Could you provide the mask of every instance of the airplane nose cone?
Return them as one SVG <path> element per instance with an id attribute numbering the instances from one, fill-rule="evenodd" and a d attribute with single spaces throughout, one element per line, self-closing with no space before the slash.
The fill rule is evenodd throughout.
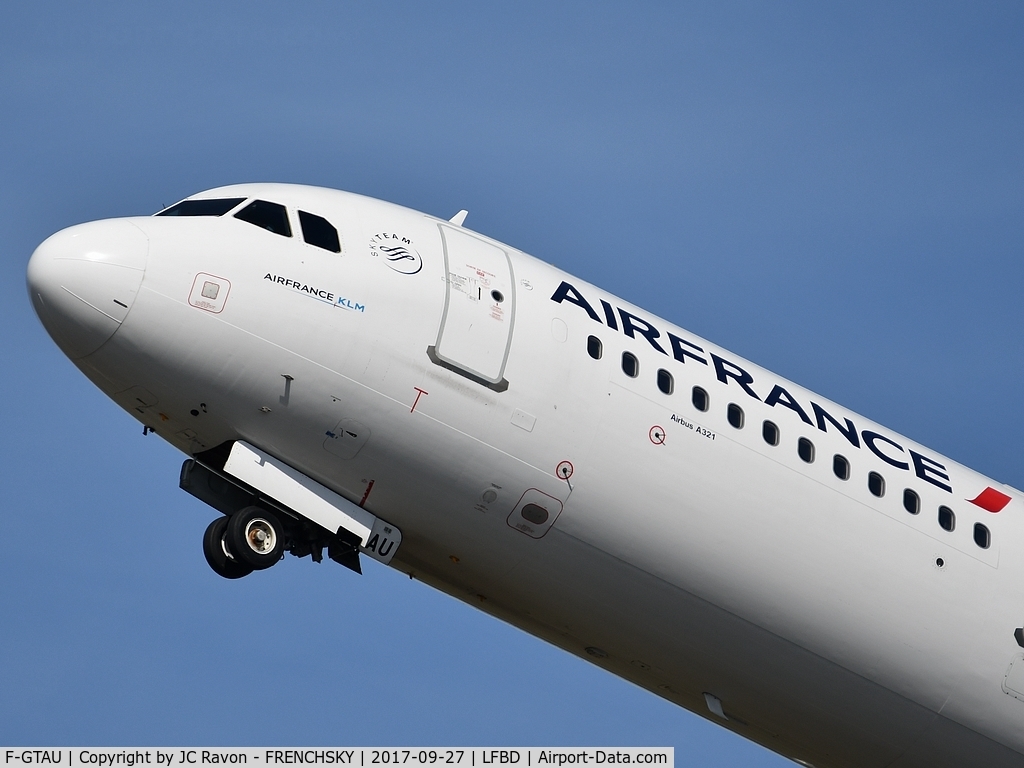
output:
<path id="1" fill-rule="evenodd" d="M 135 299 L 143 278 L 149 247 L 148 237 L 138 226 L 124 219 L 112 219 L 83 224 L 64 229 L 45 240 L 33 253 L 27 268 L 27 284 L 34 308 L 47 331 L 62 350 L 72 359 L 84 357 L 99 349 L 120 327 Z"/>

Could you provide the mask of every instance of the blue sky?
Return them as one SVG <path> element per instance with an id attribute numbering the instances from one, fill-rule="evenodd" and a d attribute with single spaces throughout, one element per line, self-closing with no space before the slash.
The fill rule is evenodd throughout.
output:
<path id="1" fill-rule="evenodd" d="M 149 213 L 201 189 L 240 181 L 287 181 L 343 188 L 447 217 L 467 207 L 467 226 L 533 253 L 1001 481 L 1024 487 L 1024 412 L 1020 355 L 1024 173 L 1024 9 L 1017 3 L 870 3 L 841 8 L 819 3 L 515 3 L 269 3 L 9 3 L 0 32 L 0 339 L 3 381 L 0 512 L 7 547 L 0 561 L 0 744 L 675 745 L 679 766 L 777 766 L 787 762 L 653 696 L 424 586 L 370 562 L 364 576 L 294 558 L 240 583 L 219 580 L 204 563 L 199 540 L 213 513 L 176 487 L 181 457 L 95 390 L 52 344 L 28 306 L 24 267 L 35 245 L 58 229 L 89 219 Z"/>

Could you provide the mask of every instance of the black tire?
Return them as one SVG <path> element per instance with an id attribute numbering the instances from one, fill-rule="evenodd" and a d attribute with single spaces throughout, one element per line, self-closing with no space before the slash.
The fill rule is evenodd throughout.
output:
<path id="1" fill-rule="evenodd" d="M 238 579 L 251 573 L 254 569 L 229 555 L 224 539 L 229 519 L 225 517 L 218 517 L 207 527 L 203 540 L 203 549 L 205 557 L 212 570 L 223 578 L 230 579 Z"/>
<path id="2" fill-rule="evenodd" d="M 228 522 L 225 537 L 229 550 L 237 560 L 255 570 L 261 570 L 271 567 L 281 559 L 284 551 L 284 530 L 278 518 L 267 510 L 254 506 L 244 508 L 232 516 Z"/>

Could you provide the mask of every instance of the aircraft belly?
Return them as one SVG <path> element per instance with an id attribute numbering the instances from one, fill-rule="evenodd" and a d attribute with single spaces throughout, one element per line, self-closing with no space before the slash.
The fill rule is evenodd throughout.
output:
<path id="1" fill-rule="evenodd" d="M 555 532 L 501 580 L 465 579 L 456 567 L 438 570 L 429 566 L 437 558 L 403 560 L 415 577 L 717 723 L 780 752 L 824 766 L 959 766 L 967 748 L 982 765 L 1019 765 L 1019 756 L 883 687 L 567 535 Z M 926 758 L 892 763 L 937 722 L 942 739 L 952 750 L 943 756 L 928 748 Z M 708 710 L 702 693 L 711 692 L 723 701 L 728 721 L 717 719 Z"/>

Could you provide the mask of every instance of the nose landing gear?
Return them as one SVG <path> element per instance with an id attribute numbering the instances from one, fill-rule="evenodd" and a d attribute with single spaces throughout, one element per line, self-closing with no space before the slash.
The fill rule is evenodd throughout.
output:
<path id="1" fill-rule="evenodd" d="M 284 550 L 284 538 L 282 525 L 274 514 L 257 506 L 249 506 L 232 515 L 227 525 L 226 538 L 232 553 L 241 561 L 255 570 L 266 569 L 277 563 L 282 557 Z"/>
<path id="2" fill-rule="evenodd" d="M 206 559 L 212 570 L 223 578 L 236 579 L 243 577 L 251 573 L 253 569 L 237 560 L 230 551 L 225 540 L 225 535 L 229 518 L 220 516 L 209 524 L 203 538 L 203 551 Z"/>
<path id="3" fill-rule="evenodd" d="M 269 568 L 281 559 L 285 548 L 285 539 L 282 525 L 275 515 L 259 507 L 249 505 L 229 517 L 222 517 L 215 520 L 208 526 L 203 541 L 204 554 L 210 567 L 220 576 L 230 579 L 242 578 L 253 571 Z"/>

